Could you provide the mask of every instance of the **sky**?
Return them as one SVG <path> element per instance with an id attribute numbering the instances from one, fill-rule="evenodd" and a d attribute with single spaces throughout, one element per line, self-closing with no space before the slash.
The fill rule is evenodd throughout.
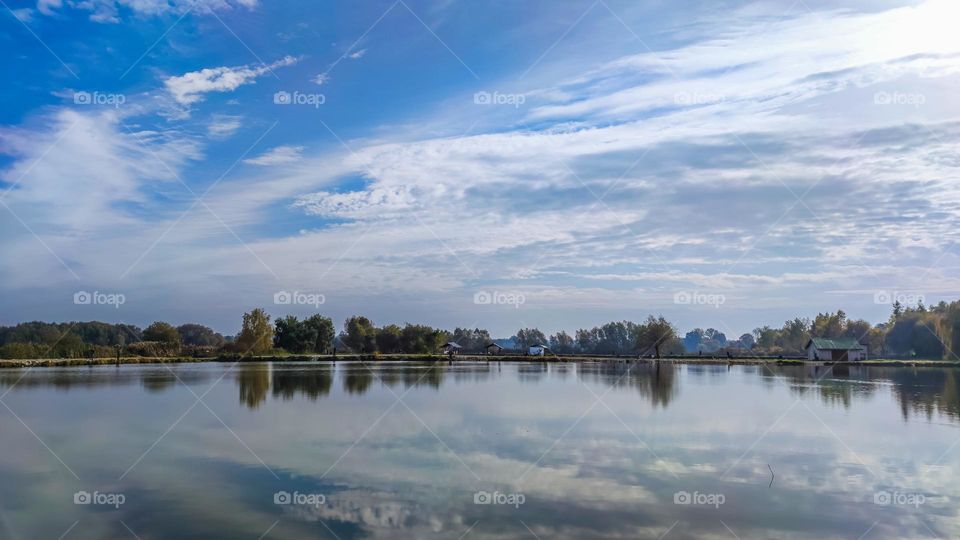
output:
<path id="1" fill-rule="evenodd" d="M 235 334 L 243 311 L 263 306 L 272 316 L 325 314 L 339 324 L 349 315 L 364 314 L 378 324 L 406 322 L 484 328 L 504 338 L 524 326 L 555 332 L 662 313 L 682 331 L 710 326 L 732 336 L 796 317 L 843 309 L 852 317 L 884 322 L 893 300 L 933 303 L 960 298 L 958 176 L 960 4 L 952 0 L 847 2 L 791 1 L 743 2 L 416 0 L 337 2 L 242 0 L 2 0 L 0 14 L 0 100 L 0 325 L 25 321 L 198 322 Z"/>

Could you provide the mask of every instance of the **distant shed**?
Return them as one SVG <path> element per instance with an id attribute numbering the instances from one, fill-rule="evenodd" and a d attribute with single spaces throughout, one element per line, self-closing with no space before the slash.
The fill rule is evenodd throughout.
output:
<path id="1" fill-rule="evenodd" d="M 833 361 L 859 361 L 867 359 L 867 353 L 866 348 L 855 339 L 851 338 L 835 339 L 817 338 L 813 338 L 808 341 L 806 348 L 808 360 Z"/>
<path id="2" fill-rule="evenodd" d="M 549 350 L 548 346 L 541 344 L 531 345 L 528 349 L 527 354 L 531 356 L 544 356 Z"/>
<path id="3" fill-rule="evenodd" d="M 450 341 L 441 346 L 441 352 L 444 354 L 458 354 L 462 348 L 460 345 L 454 342 Z"/>

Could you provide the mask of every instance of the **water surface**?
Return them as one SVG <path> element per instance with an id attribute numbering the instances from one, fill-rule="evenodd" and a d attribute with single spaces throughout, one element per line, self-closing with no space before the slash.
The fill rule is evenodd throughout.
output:
<path id="1" fill-rule="evenodd" d="M 959 536 L 960 402 L 956 370 L 935 368 L 706 366 L 631 364 L 462 363 L 457 365 L 326 363 L 271 364 L 261 363 L 0 370 L 0 538 L 258 539 L 369 538 L 955 538 Z"/>

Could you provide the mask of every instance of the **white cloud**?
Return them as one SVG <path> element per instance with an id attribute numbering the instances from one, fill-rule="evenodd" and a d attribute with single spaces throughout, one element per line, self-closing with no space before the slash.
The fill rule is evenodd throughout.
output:
<path id="1" fill-rule="evenodd" d="M 263 166 L 283 165 L 300 161 L 303 148 L 302 146 L 278 146 L 254 158 L 245 159 L 244 163 Z"/>
<path id="2" fill-rule="evenodd" d="M 254 83 L 256 78 L 269 73 L 274 69 L 295 64 L 298 60 L 290 55 L 269 65 L 251 65 L 231 67 L 206 68 L 196 72 L 190 72 L 183 75 L 170 77 L 164 83 L 167 89 L 176 101 L 182 105 L 189 105 L 203 100 L 203 94 L 211 92 L 230 92 L 242 85 Z"/>
<path id="3" fill-rule="evenodd" d="M 350 54 L 348 54 L 348 58 L 353 59 L 359 59 L 363 57 L 366 53 L 368 49 L 361 49 L 357 51 Z"/>
<path id="4" fill-rule="evenodd" d="M 31 229 L 11 227 L 7 237 L 18 254 L 2 265 L 4 275 L 24 286 L 42 285 L 47 279 L 51 284 L 70 277 L 43 244 L 86 279 L 104 279 L 117 274 L 115 265 L 93 254 L 116 250 L 133 252 L 140 248 L 134 238 L 142 232 L 144 224 L 140 215 L 148 208 L 155 213 L 154 196 L 176 201 L 187 193 L 178 180 L 179 172 L 187 163 L 201 158 L 200 144 L 178 133 L 139 130 L 136 126 L 121 124 L 125 120 L 115 113 L 94 113 L 60 110 L 36 128 L 0 128 L 0 151 L 14 157 L 13 164 L 1 173 L 3 181 L 12 185 L 3 200 Z M 42 244 L 33 235 L 43 239 Z"/>
<path id="5" fill-rule="evenodd" d="M 258 5 L 258 0 L 65 0 L 37 0 L 37 10 L 46 15 L 53 15 L 65 6 L 71 9 L 90 11 L 90 19 L 96 22 L 111 23 L 120 23 L 120 8 L 130 10 L 139 15 L 161 15 L 167 13 L 185 13 L 189 10 L 199 14 L 215 10 L 219 11 L 233 9 L 238 6 L 251 9 Z"/>
<path id="6" fill-rule="evenodd" d="M 213 115 L 211 122 L 207 127 L 207 131 L 209 135 L 215 138 L 225 138 L 231 135 L 242 126 L 242 117 L 238 116 L 224 115 Z"/>
<path id="7" fill-rule="evenodd" d="M 37 9 L 43 14 L 47 15 L 51 15 L 55 14 L 55 10 L 61 8 L 64 0 L 37 0 Z"/>
<path id="8" fill-rule="evenodd" d="M 329 76 L 325 73 L 321 73 L 316 75 L 313 79 L 311 79 L 314 83 L 321 86 L 329 82 Z"/>
<path id="9" fill-rule="evenodd" d="M 29 8 L 22 8 L 18 9 L 12 9 L 11 12 L 16 18 L 22 22 L 26 23 L 31 21 L 33 14 L 33 10 Z"/>

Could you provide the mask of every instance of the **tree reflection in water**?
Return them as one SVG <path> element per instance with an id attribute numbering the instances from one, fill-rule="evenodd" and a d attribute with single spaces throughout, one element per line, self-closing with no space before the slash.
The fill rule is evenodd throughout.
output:
<path id="1" fill-rule="evenodd" d="M 313 401 L 330 394 L 333 381 L 333 374 L 332 367 L 322 366 L 303 369 L 280 368 L 274 365 L 272 373 L 273 395 L 288 401 L 298 395 L 303 395 Z"/>
<path id="2" fill-rule="evenodd" d="M 270 364 L 241 364 L 237 369 L 237 375 L 236 379 L 239 388 L 240 402 L 251 409 L 257 409 L 265 400 L 270 387 Z"/>
<path id="3" fill-rule="evenodd" d="M 676 375 L 677 366 L 668 362 L 619 362 L 615 363 L 584 364 L 579 367 L 581 380 L 595 382 L 602 385 L 631 388 L 635 389 L 640 395 L 649 400 L 652 405 L 666 408 L 678 393 L 678 383 Z"/>

